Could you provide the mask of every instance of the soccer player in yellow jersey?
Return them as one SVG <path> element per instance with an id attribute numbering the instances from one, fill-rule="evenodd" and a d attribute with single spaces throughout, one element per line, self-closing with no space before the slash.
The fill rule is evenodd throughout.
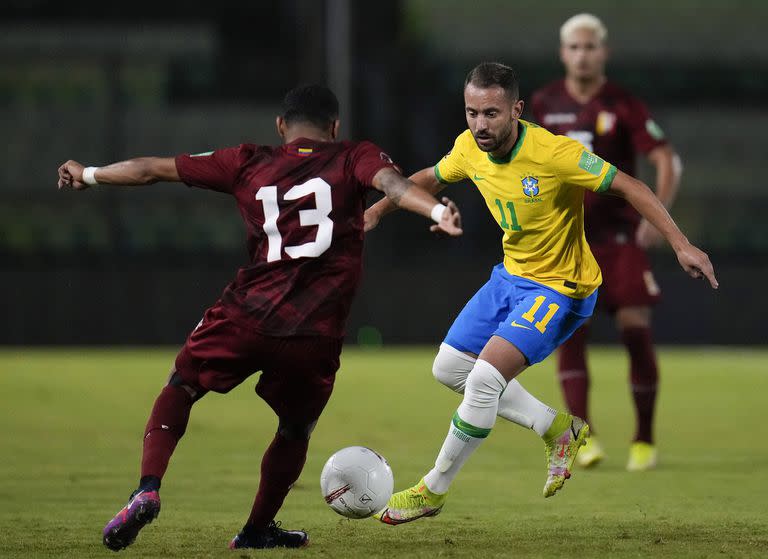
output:
<path id="1" fill-rule="evenodd" d="M 410 178 L 435 194 L 447 184 L 469 178 L 476 186 L 503 232 L 504 262 L 495 267 L 488 282 L 469 301 L 451 327 L 436 357 L 433 372 L 439 381 L 464 395 L 433 468 L 414 486 L 393 495 L 386 508 L 375 516 L 384 523 L 399 524 L 441 512 L 450 484 L 470 455 L 489 434 L 498 415 L 536 431 L 545 440 L 548 474 L 543 493 L 548 498 L 565 484 L 579 448 L 588 437 L 589 426 L 579 418 L 555 411 L 531 396 L 514 378 L 529 366 L 544 359 L 592 314 L 602 276 L 584 236 L 583 199 L 585 189 L 623 197 L 669 241 L 683 269 L 695 278 L 705 277 L 715 289 L 718 285 L 708 256 L 688 242 L 652 191 L 643 183 L 618 170 L 569 137 L 557 136 L 519 118 L 523 110 L 515 71 L 498 63 L 481 63 L 468 74 L 463 88 L 468 129 L 457 138 L 453 148 L 435 167 L 419 171 Z M 393 206 L 384 199 L 365 212 L 365 228 L 370 231 Z"/>

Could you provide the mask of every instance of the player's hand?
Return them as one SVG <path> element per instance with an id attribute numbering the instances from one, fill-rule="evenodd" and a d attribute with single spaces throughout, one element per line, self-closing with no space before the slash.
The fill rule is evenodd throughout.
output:
<path id="1" fill-rule="evenodd" d="M 717 289 L 719 284 L 715 276 L 713 267 L 706 253 L 689 243 L 677 251 L 677 255 L 679 263 L 688 274 L 695 278 L 706 278 L 709 282 L 713 289 Z"/>
<path id="2" fill-rule="evenodd" d="M 642 219 L 637 229 L 635 237 L 635 241 L 638 246 L 644 249 L 660 245 L 664 238 L 658 230 L 649 222 L 645 219 Z"/>
<path id="3" fill-rule="evenodd" d="M 84 166 L 76 161 L 70 160 L 58 167 L 58 189 L 71 188 L 75 190 L 83 190 L 89 188 L 90 185 L 84 183 L 82 177 Z"/>
<path id="4" fill-rule="evenodd" d="M 364 232 L 366 233 L 376 228 L 380 221 L 381 217 L 377 211 L 369 207 L 364 213 Z"/>
<path id="5" fill-rule="evenodd" d="M 456 204 L 444 196 L 441 201 L 447 207 L 443 212 L 440 223 L 431 226 L 430 231 L 438 233 L 442 233 L 454 237 L 462 236 L 463 232 L 461 225 L 461 216 Z"/>

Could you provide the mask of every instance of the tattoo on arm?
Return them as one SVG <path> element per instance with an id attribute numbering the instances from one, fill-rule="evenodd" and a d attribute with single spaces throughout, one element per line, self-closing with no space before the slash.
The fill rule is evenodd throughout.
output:
<path id="1" fill-rule="evenodd" d="M 412 183 L 401 175 L 393 171 L 384 174 L 381 178 L 381 184 L 382 190 L 389 199 L 394 203 L 399 206 L 400 201 L 403 196 L 411 187 Z"/>

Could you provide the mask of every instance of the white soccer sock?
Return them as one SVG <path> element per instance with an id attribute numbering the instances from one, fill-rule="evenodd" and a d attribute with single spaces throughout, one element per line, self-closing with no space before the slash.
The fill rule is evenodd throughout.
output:
<path id="1" fill-rule="evenodd" d="M 469 457 L 489 433 L 494 424 L 497 413 L 500 395 L 506 385 L 506 381 L 498 370 L 486 361 L 478 359 L 467 379 L 464 398 L 453 418 L 448 434 L 438 455 L 434 468 L 424 477 L 425 483 L 430 491 L 440 494 L 446 493 L 451 483 Z"/>
<path id="2" fill-rule="evenodd" d="M 525 390 L 516 379 L 508 383 L 507 387 L 502 394 L 498 406 L 498 415 L 503 418 L 526 428 L 532 429 L 542 437 L 551 425 L 557 412 L 537 399 Z M 477 359 L 472 357 L 443 342 L 433 363 L 433 375 L 440 382 L 454 391 L 463 394 L 467 377 Z"/>
<path id="3" fill-rule="evenodd" d="M 557 411 L 538 400 L 523 388 L 517 380 L 513 379 L 507 385 L 499 401 L 498 410 L 498 415 L 521 426 L 534 430 L 538 435 L 543 437 L 557 415 Z"/>
<path id="4" fill-rule="evenodd" d="M 476 358 L 472 357 L 445 343 L 441 343 L 439 351 L 435 358 L 432 371 L 435 379 L 452 390 L 459 393 L 463 394 L 467 377 L 476 363 Z"/>

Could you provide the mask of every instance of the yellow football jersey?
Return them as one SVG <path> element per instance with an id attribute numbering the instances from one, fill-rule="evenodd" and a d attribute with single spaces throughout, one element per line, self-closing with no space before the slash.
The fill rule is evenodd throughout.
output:
<path id="1" fill-rule="evenodd" d="M 617 171 L 615 167 L 584 148 L 579 142 L 564 136 L 557 136 L 531 123 L 520 120 L 518 140 L 508 156 L 502 161 L 479 149 L 469 129 L 457 137 L 453 148 L 433 169 L 440 182 L 451 183 L 468 178 L 473 182 L 485 199 L 488 208 L 503 231 L 504 266 L 510 274 L 533 280 L 573 298 L 587 298 L 602 282 L 600 269 L 585 239 L 583 217 L 584 188 L 600 193 L 608 189 Z"/>

